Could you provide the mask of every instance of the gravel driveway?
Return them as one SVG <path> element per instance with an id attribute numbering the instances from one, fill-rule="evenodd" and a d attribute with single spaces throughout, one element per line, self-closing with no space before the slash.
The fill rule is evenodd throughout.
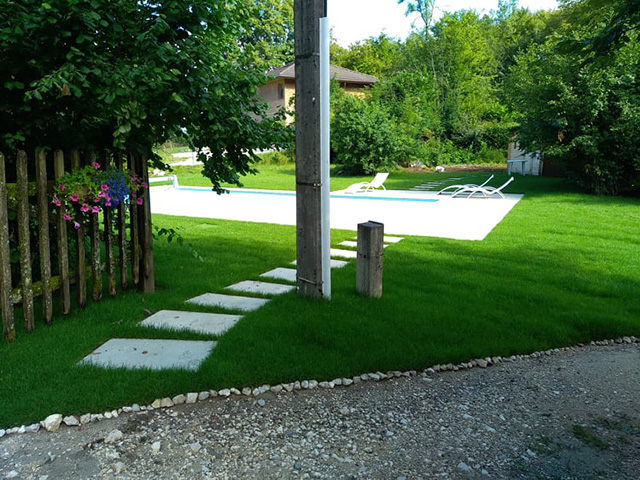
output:
<path id="1" fill-rule="evenodd" d="M 640 478 L 640 343 L 566 349 L 503 362 L 488 367 L 420 373 L 377 381 L 373 376 L 347 387 L 303 389 L 257 396 L 234 395 L 150 411 L 122 414 L 116 418 L 90 423 L 79 428 L 62 426 L 57 432 L 14 434 L 0 438 L 0 478 L 62 479 L 117 478 L 121 479 L 282 478 L 373 479 L 489 478 L 500 479 L 636 479 Z"/>

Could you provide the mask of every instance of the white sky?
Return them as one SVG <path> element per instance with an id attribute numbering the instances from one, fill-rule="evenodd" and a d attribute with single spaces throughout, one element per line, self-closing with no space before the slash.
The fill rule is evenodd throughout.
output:
<path id="1" fill-rule="evenodd" d="M 406 8 L 406 3 L 398 5 L 397 0 L 328 0 L 328 14 L 333 34 L 341 46 L 347 47 L 354 42 L 377 36 L 384 31 L 387 35 L 404 40 L 410 32 L 414 23 L 417 27 L 421 27 L 421 21 L 416 14 L 409 17 L 405 16 Z M 480 13 L 487 13 L 497 8 L 498 0 L 435 0 L 435 20 L 441 17 L 443 12 L 453 12 L 464 9 L 474 9 Z M 545 9 L 549 10 L 557 7 L 557 0 L 519 0 L 519 6 L 533 10 Z"/>

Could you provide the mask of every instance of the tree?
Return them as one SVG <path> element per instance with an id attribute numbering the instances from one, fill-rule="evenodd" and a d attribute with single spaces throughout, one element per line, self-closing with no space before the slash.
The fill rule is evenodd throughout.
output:
<path id="1" fill-rule="evenodd" d="M 398 0 L 398 4 L 407 3 L 407 15 L 415 12 L 419 14 L 425 25 L 425 35 L 427 35 L 432 22 L 435 5 L 435 0 Z"/>
<path id="2" fill-rule="evenodd" d="M 256 13 L 250 17 L 249 22 L 240 41 L 248 51 L 248 62 L 265 71 L 283 66 L 295 60 L 294 45 L 294 29 L 293 0 L 246 0 L 249 8 Z"/>
<path id="3" fill-rule="evenodd" d="M 596 55 L 598 61 L 594 61 L 594 50 L 566 49 L 568 42 L 588 43 L 593 36 L 590 11 L 584 10 L 584 17 L 574 16 L 570 25 L 556 36 L 518 56 L 511 72 L 508 85 L 512 105 L 522 115 L 518 137 L 519 143 L 530 151 L 540 150 L 561 162 L 572 179 L 586 190 L 594 193 L 614 195 L 622 193 L 640 194 L 640 147 L 635 139 L 640 121 L 640 82 L 637 75 L 640 70 L 640 48 L 638 31 L 627 30 L 628 41 L 613 43 L 607 51 Z M 617 17 L 620 12 L 609 8 L 603 18 L 605 22 Z M 581 6 L 587 6 L 590 2 L 584 1 Z"/>
<path id="4" fill-rule="evenodd" d="M 334 62 L 339 65 L 359 72 L 375 76 L 380 76 L 391 71 L 395 65 L 399 48 L 399 42 L 383 33 L 376 37 L 372 37 L 361 42 L 357 42 L 348 49 L 339 49 L 334 47 Z"/>
<path id="5" fill-rule="evenodd" d="M 61 0 L 49 3 L 38 0 L 17 0 L 0 3 L 0 101 L 0 150 L 29 149 L 37 147 L 94 149 L 115 148 L 152 156 L 151 147 L 181 132 L 193 148 L 209 147 L 212 155 L 200 157 L 204 162 L 204 172 L 217 189 L 223 181 L 238 182 L 238 174 L 249 172 L 255 149 L 266 148 L 285 137 L 276 121 L 264 119 L 265 108 L 257 99 L 256 86 L 266 79 L 262 71 L 246 63 L 247 52 L 237 40 L 244 35 L 255 13 L 255 8 L 244 0 L 209 1 L 199 0 L 176 0 L 169 2 L 132 2 L 128 0 Z"/>

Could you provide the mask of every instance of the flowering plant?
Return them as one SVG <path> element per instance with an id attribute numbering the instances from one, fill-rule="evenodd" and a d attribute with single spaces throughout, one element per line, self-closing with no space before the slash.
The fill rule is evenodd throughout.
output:
<path id="1" fill-rule="evenodd" d="M 139 206 L 144 202 L 141 194 L 143 188 L 148 188 L 147 184 L 131 172 L 118 170 L 113 168 L 103 169 L 96 161 L 81 169 L 66 174 L 57 180 L 52 201 L 57 206 L 66 206 L 68 211 L 71 208 L 83 213 L 97 213 L 104 208 L 115 208 L 122 202 L 135 201 Z M 68 212 L 63 214 L 66 221 L 73 221 L 76 230 L 80 227 L 79 223 L 73 220 L 71 216 Z"/>

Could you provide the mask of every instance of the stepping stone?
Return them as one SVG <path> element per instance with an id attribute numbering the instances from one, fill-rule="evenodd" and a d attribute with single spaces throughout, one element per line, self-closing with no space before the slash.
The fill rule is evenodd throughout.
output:
<path id="1" fill-rule="evenodd" d="M 179 330 L 185 330 L 214 335 L 221 335 L 235 325 L 242 317 L 241 315 L 235 315 L 211 313 L 193 312 L 162 310 L 148 317 L 139 324 L 142 326 L 147 326 L 157 328 L 163 328 Z"/>
<path id="2" fill-rule="evenodd" d="M 342 268 L 348 264 L 348 262 L 340 260 L 334 259 L 330 259 L 330 266 L 332 269 L 335 268 Z M 298 261 L 292 261 L 291 263 L 292 265 L 296 265 Z"/>
<path id="3" fill-rule="evenodd" d="M 386 243 L 397 243 L 403 240 L 404 239 L 403 237 L 385 236 L 384 235 L 383 241 Z"/>
<path id="4" fill-rule="evenodd" d="M 330 249 L 330 253 L 331 257 L 352 258 L 357 258 L 357 252 L 355 251 L 350 250 L 334 249 Z"/>
<path id="5" fill-rule="evenodd" d="M 229 295 L 210 293 L 206 293 L 204 294 L 186 301 L 186 303 L 191 303 L 199 305 L 224 308 L 224 309 L 245 311 L 246 312 L 256 310 L 269 302 L 269 299 L 264 299 Z"/>
<path id="6" fill-rule="evenodd" d="M 347 240 L 342 242 L 338 245 L 349 247 L 357 248 L 357 241 L 353 241 Z"/>
<path id="7" fill-rule="evenodd" d="M 197 370 L 202 362 L 210 353 L 217 343 L 212 341 L 195 341 L 148 339 L 110 339 L 80 361 L 79 365 L 92 365 L 107 368 L 126 368 L 137 369 L 146 368 L 154 370 L 175 369 Z"/>
<path id="8" fill-rule="evenodd" d="M 260 275 L 261 277 L 278 279 L 293 282 L 297 282 L 297 273 L 296 269 L 286 268 L 278 268 L 271 270 Z"/>
<path id="9" fill-rule="evenodd" d="M 225 287 L 225 288 L 230 290 L 248 293 L 266 295 L 280 295 L 296 289 L 295 286 L 256 281 L 244 281 Z"/>

